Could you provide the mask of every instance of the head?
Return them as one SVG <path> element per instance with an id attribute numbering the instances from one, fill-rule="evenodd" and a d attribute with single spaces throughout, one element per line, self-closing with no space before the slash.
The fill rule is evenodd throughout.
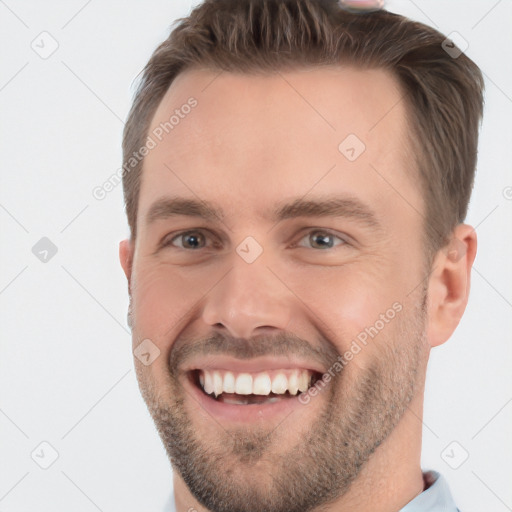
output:
<path id="1" fill-rule="evenodd" d="M 196 500 L 210 510 L 308 510 L 349 497 L 360 481 L 407 441 L 420 442 L 423 385 L 430 348 L 447 340 L 459 322 L 467 302 L 470 270 L 477 248 L 473 228 L 464 224 L 476 163 L 478 128 L 482 113 L 482 77 L 476 65 L 463 53 L 455 60 L 443 48 L 444 36 L 431 28 L 384 11 L 362 14 L 348 13 L 334 1 L 260 1 L 216 0 L 201 3 L 154 52 L 144 71 L 125 129 L 123 186 L 131 238 L 120 243 L 120 258 L 129 282 L 133 346 L 151 347 L 151 363 L 134 358 L 140 387 L 176 471 Z M 418 457 L 418 445 L 409 456 Z"/>

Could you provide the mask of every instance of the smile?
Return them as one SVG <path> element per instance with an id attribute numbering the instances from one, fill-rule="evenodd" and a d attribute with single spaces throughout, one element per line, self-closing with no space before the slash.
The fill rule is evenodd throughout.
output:
<path id="1" fill-rule="evenodd" d="M 293 411 L 305 411 L 301 396 L 319 381 L 325 371 L 322 363 L 313 359 L 305 359 L 293 355 L 285 356 L 268 356 L 246 359 L 217 354 L 200 355 L 189 362 L 178 371 L 186 378 L 181 380 L 190 398 L 189 404 L 204 418 L 213 417 L 222 424 L 242 424 L 246 426 L 255 422 L 268 421 L 274 423 L 289 415 Z M 309 412 L 318 406 L 323 400 L 318 401 L 318 405 L 313 404 L 318 400 L 311 400 L 307 406 Z"/>
<path id="2" fill-rule="evenodd" d="M 192 380 L 208 397 L 222 403 L 235 405 L 270 404 L 295 397 L 300 393 L 307 391 L 320 377 L 319 373 L 313 370 L 297 368 L 293 369 L 279 369 L 257 372 L 240 372 L 217 369 L 200 369 L 192 371 Z"/>

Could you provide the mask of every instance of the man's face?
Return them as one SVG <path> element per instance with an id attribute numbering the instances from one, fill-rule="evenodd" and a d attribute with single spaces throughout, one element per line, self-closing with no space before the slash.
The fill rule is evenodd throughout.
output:
<path id="1" fill-rule="evenodd" d="M 147 366 L 135 359 L 140 388 L 174 466 L 195 497 L 211 511 L 306 511 L 345 494 L 374 451 L 405 418 L 408 404 L 420 394 L 427 354 L 422 226 L 423 199 L 410 153 L 403 96 L 392 78 L 382 70 L 365 71 L 339 67 L 306 70 L 259 76 L 193 70 L 179 75 L 160 104 L 148 134 L 157 133 L 163 139 L 145 157 L 131 279 L 133 347 L 148 339 L 161 351 L 159 357 Z M 314 392 L 300 395 L 298 391 L 327 372 L 332 377 Z M 190 204 L 154 203 L 178 198 L 198 203 L 193 209 Z M 160 127 L 174 115 L 172 128 L 164 138 Z M 198 102 L 191 108 L 182 108 L 192 96 Z M 327 201 L 322 212 L 317 203 Z"/>

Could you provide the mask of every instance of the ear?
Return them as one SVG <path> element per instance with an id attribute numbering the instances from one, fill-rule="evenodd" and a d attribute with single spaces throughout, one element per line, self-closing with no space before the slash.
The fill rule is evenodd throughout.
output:
<path id="1" fill-rule="evenodd" d="M 428 325 L 427 334 L 431 346 L 435 347 L 445 342 L 451 336 L 458 324 L 465 310 L 467 304 L 470 288 L 471 269 L 476 255 L 477 247 L 477 237 L 474 228 L 465 224 L 459 224 L 453 231 L 450 243 L 439 251 L 434 259 L 429 280 L 428 291 Z"/>
<path id="2" fill-rule="evenodd" d="M 128 281 L 128 288 L 130 294 L 131 292 L 131 280 L 132 268 L 134 249 L 134 244 L 131 239 L 127 239 L 120 242 L 119 247 L 119 256 L 120 262 L 125 274 Z"/>

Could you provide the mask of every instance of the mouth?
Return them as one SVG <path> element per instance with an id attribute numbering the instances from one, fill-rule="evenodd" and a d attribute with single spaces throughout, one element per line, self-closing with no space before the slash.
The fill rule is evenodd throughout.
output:
<path id="1" fill-rule="evenodd" d="M 299 394 L 305 392 L 321 378 L 321 374 L 314 370 L 299 368 L 291 369 L 275 369 L 258 372 L 240 372 L 218 369 L 197 369 L 189 371 L 191 383 L 206 397 L 219 403 L 235 406 L 267 405 L 285 401 L 296 400 Z"/>

